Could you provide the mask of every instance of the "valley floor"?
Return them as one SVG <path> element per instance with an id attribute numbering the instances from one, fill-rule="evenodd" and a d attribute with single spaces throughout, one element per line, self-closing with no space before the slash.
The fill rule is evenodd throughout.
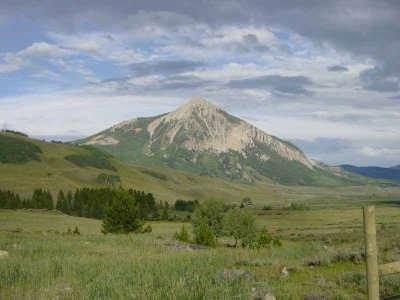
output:
<path id="1" fill-rule="evenodd" d="M 14 211 L 0 210 L 0 250 L 8 251 L 8 256 L 0 260 L 0 299 L 254 299 L 256 294 L 272 293 L 279 299 L 366 299 L 365 267 L 362 255 L 363 251 L 362 209 L 351 204 L 307 211 L 259 210 L 257 220 L 260 226 L 266 226 L 272 234 L 280 237 L 283 245 L 279 248 L 273 247 L 261 250 L 251 250 L 221 246 L 214 249 L 203 249 L 196 251 L 187 247 L 180 248 L 171 242 L 173 234 L 184 223 L 172 222 L 152 222 L 153 232 L 146 234 L 112 235 L 101 235 L 101 221 L 68 216 L 55 212 L 20 210 Z M 380 250 L 379 257 L 381 262 L 400 261 L 400 205 L 378 203 L 377 210 L 378 238 Z M 381 283 L 381 297 L 400 293 L 400 275 L 383 277 Z M 66 234 L 68 227 L 73 230 L 77 225 L 81 234 Z M 221 245 L 231 241 L 220 239 Z"/>

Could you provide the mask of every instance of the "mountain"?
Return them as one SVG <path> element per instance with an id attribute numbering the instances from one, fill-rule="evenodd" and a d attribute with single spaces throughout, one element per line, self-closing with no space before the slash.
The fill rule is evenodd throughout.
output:
<path id="1" fill-rule="evenodd" d="M 364 176 L 377 179 L 379 179 L 400 180 L 400 166 L 396 166 L 389 168 L 377 167 L 373 166 L 365 167 L 359 167 L 351 165 L 341 165 L 340 167 L 345 170 L 351 172 Z"/>
<path id="2" fill-rule="evenodd" d="M 31 197 L 34 188 L 42 188 L 51 191 L 54 199 L 60 189 L 66 191 L 86 187 L 92 188 L 111 187 L 113 181 L 117 185 L 121 184 L 126 188 L 131 188 L 153 193 L 157 200 L 172 202 L 179 199 L 203 200 L 212 197 L 226 200 L 239 202 L 245 197 L 249 197 L 257 202 L 268 200 L 278 202 L 282 199 L 280 193 L 274 191 L 281 189 L 277 186 L 272 187 L 267 183 L 253 185 L 236 183 L 220 179 L 203 177 L 176 170 L 164 168 L 147 168 L 123 162 L 90 146 L 77 147 L 63 144 L 46 142 L 17 134 L 0 131 L 0 190 L 10 190 L 18 193 L 23 197 Z"/>
<path id="3" fill-rule="evenodd" d="M 172 112 L 152 117 L 142 118 L 136 118 L 122 122 L 88 138 L 76 141 L 77 144 L 93 145 L 110 153 L 121 160 L 132 162 L 145 166 L 162 166 L 186 171 L 202 176 L 226 178 L 232 180 L 251 182 L 268 179 L 278 183 L 298 185 L 336 185 L 349 181 L 345 177 L 308 159 L 302 151 L 294 145 L 266 133 L 243 120 L 229 114 L 210 102 L 202 99 L 193 99 Z"/>

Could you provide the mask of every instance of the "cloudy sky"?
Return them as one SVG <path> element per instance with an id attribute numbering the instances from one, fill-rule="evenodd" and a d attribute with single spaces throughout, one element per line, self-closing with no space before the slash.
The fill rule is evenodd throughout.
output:
<path id="1" fill-rule="evenodd" d="M 16 129 L 37 137 L 69 139 L 95 133 L 120 121 L 137 116 L 149 116 L 172 110 L 192 97 L 200 97 L 210 100 L 229 112 L 250 122 L 269 133 L 294 142 L 311 157 L 332 164 L 349 163 L 359 165 L 392 166 L 400 162 L 400 1 L 324 1 L 206 0 L 190 1 L 186 0 L 66 1 L 35 1 L 1 0 L 0 5 L 0 128 Z"/>

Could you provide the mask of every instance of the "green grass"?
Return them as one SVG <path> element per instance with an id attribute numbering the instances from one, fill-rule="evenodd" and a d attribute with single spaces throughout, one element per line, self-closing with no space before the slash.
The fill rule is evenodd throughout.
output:
<path id="1" fill-rule="evenodd" d="M 272 290 L 277 299 L 302 299 L 306 296 L 326 296 L 330 299 L 365 299 L 365 267 L 362 261 L 363 243 L 361 224 L 361 209 L 343 210 L 326 209 L 306 212 L 291 211 L 284 214 L 274 210 L 257 217 L 258 224 L 273 229 L 282 228 L 273 235 L 279 235 L 282 241 L 282 247 L 259 250 L 220 247 L 198 251 L 178 250 L 164 245 L 183 224 L 172 222 L 152 222 L 153 232 L 148 234 L 104 235 L 100 233 L 101 221 L 68 216 L 52 212 L 23 210 L 15 211 L 0 210 L 0 250 L 9 251 L 9 257 L 0 260 L 0 294 L 3 299 L 51 299 L 59 295 L 65 299 L 220 299 L 242 295 L 235 299 L 251 299 L 252 287 L 259 291 Z M 379 252 L 380 263 L 400 260 L 400 238 L 398 234 L 400 227 L 400 208 L 382 205 L 377 207 Z M 396 275 L 382 278 L 382 296 L 393 295 L 400 286 L 400 277 Z M 249 271 L 249 278 L 242 278 L 232 271 L 231 276 L 222 276 L 223 270 L 238 270 Z M 62 233 L 77 226 L 82 235 L 67 235 Z M 289 268 L 289 278 L 283 278 L 280 273 L 285 266 Z M 383 222 L 387 225 L 383 229 L 378 225 Z M 224 238 L 220 238 L 221 243 L 230 242 Z M 310 267 L 311 262 L 316 266 Z"/>
<path id="2" fill-rule="evenodd" d="M 71 154 L 73 155 L 68 155 L 64 157 L 67 161 L 71 162 L 80 167 L 91 167 L 101 169 L 108 169 L 116 172 L 116 168 L 111 164 L 109 160 L 103 157 L 94 156 L 81 154 Z"/>

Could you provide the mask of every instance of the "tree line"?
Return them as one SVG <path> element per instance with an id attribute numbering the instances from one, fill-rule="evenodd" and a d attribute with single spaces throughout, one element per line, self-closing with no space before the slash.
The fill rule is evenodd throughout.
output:
<path id="1" fill-rule="evenodd" d="M 54 209 L 53 200 L 52 196 L 50 192 L 42 189 L 35 189 L 31 198 L 26 198 L 22 199 L 18 194 L 11 191 L 4 191 L 0 190 L 0 208 L 11 209 L 25 208 L 42 209 Z"/>
<path id="2" fill-rule="evenodd" d="M 56 209 L 68 215 L 99 219 L 103 219 L 108 208 L 111 207 L 117 195 L 117 189 L 113 188 L 79 188 L 74 191 L 65 192 L 60 190 L 57 195 L 56 202 L 49 190 L 35 189 L 31 198 L 21 198 L 18 194 L 11 191 L 4 191 L 0 190 L 0 208 L 9 209 L 18 209 L 22 208 L 31 209 L 47 209 L 49 210 Z M 198 205 L 198 201 L 184 200 L 177 200 L 172 206 L 167 202 L 156 202 L 155 198 L 152 193 L 132 189 L 125 190 L 134 200 L 138 207 L 140 218 L 144 220 L 171 220 L 169 212 L 173 210 L 185 212 L 193 212 L 194 208 Z"/>

